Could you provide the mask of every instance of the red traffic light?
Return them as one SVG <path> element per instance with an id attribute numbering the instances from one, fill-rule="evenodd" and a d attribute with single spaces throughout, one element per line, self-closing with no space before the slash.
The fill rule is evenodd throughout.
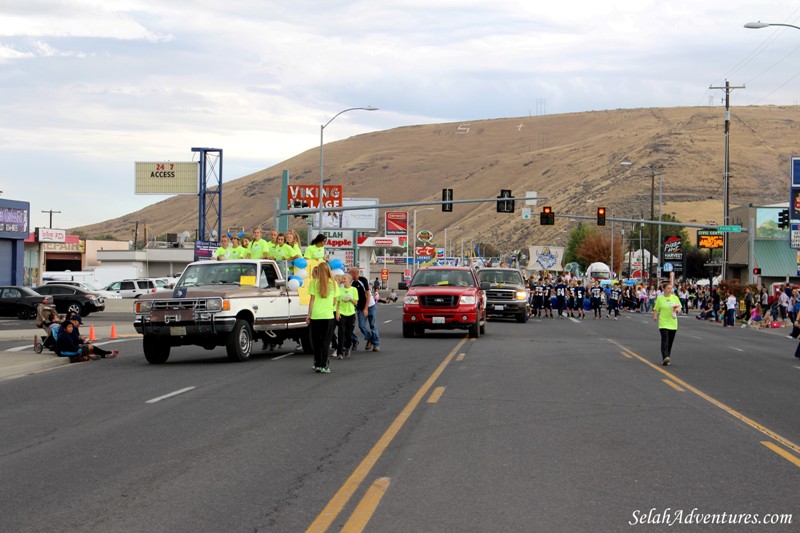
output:
<path id="1" fill-rule="evenodd" d="M 761 275 L 762 270 L 760 269 L 762 268 L 754 268 L 753 270 L 753 274 L 756 275 Z"/>

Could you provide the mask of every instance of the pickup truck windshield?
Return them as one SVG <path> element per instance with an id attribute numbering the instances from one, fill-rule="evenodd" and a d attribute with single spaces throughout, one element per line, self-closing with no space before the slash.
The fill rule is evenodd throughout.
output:
<path id="1" fill-rule="evenodd" d="M 227 284 L 236 285 L 256 285 L 258 281 L 256 277 L 256 265 L 249 263 L 220 262 L 218 263 L 213 263 L 189 266 L 178 283 L 176 287 L 189 287 L 201 285 L 223 285 Z"/>
<path id="2" fill-rule="evenodd" d="M 412 282 L 412 287 L 429 286 L 450 286 L 473 287 L 475 286 L 474 278 L 470 272 L 459 270 L 431 270 L 429 271 L 418 271 Z"/>
<path id="3" fill-rule="evenodd" d="M 524 285 L 521 275 L 518 271 L 508 270 L 509 271 L 495 270 L 482 270 L 478 272 L 479 281 L 494 284 Z"/>

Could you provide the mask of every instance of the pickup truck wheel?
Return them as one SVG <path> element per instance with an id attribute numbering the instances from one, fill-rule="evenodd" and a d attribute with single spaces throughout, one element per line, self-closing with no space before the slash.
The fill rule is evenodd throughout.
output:
<path id="1" fill-rule="evenodd" d="M 240 362 L 247 361 L 251 357 L 253 339 L 251 329 L 249 323 L 245 320 L 241 319 L 237 319 L 233 329 L 227 339 L 226 346 L 229 361 Z"/>
<path id="2" fill-rule="evenodd" d="M 302 346 L 303 353 L 308 354 L 314 354 L 313 343 L 311 337 L 310 327 L 306 327 L 303 333 L 300 338 L 301 348 Z"/>
<path id="3" fill-rule="evenodd" d="M 476 317 L 476 321 L 475 323 L 470 325 L 468 333 L 470 338 L 479 338 L 480 334 L 480 319 Z"/>
<path id="4" fill-rule="evenodd" d="M 525 323 L 528 319 L 528 315 L 527 311 L 523 311 L 523 312 L 517 314 L 516 317 L 517 322 L 521 323 Z"/>
<path id="5" fill-rule="evenodd" d="M 170 353 L 171 346 L 157 338 L 153 337 L 143 336 L 143 350 L 146 360 L 151 364 L 163 364 L 168 360 Z"/>
<path id="6" fill-rule="evenodd" d="M 403 337 L 406 338 L 410 338 L 414 337 L 415 333 L 415 326 L 412 324 L 403 323 L 402 329 Z"/>
<path id="7" fill-rule="evenodd" d="M 479 330 L 481 335 L 485 335 L 486 333 L 486 324 L 489 318 L 485 317 L 483 322 L 480 326 Z"/>

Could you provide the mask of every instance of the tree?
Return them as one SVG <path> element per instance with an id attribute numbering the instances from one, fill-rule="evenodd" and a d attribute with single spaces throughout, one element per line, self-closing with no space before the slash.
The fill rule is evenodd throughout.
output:
<path id="1" fill-rule="evenodd" d="M 579 246 L 577 252 L 577 257 L 579 264 L 582 262 L 588 265 L 595 262 L 601 262 L 609 264 L 611 255 L 611 239 L 609 235 L 596 231 L 588 233 Z M 613 266 L 619 268 L 623 259 L 624 252 L 621 239 L 618 236 L 615 240 Z M 617 272 L 616 268 L 612 268 L 613 271 Z"/>
<path id="2" fill-rule="evenodd" d="M 578 250 L 585 239 L 588 235 L 594 233 L 599 234 L 599 231 L 595 227 L 587 225 L 581 222 L 570 231 L 568 243 L 564 255 L 564 263 L 567 264 L 573 262 L 575 262 L 579 264 L 582 270 L 585 270 L 589 263 L 585 263 L 587 262 L 579 256 Z"/>

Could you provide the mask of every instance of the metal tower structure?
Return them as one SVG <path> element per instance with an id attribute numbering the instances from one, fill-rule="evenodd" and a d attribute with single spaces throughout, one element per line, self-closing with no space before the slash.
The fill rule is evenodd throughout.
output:
<path id="1" fill-rule="evenodd" d="M 217 241 L 222 234 L 222 186 L 223 150 L 218 148 L 203 148 L 193 147 L 191 150 L 200 154 L 199 165 L 199 219 L 197 240 L 206 241 Z"/>

